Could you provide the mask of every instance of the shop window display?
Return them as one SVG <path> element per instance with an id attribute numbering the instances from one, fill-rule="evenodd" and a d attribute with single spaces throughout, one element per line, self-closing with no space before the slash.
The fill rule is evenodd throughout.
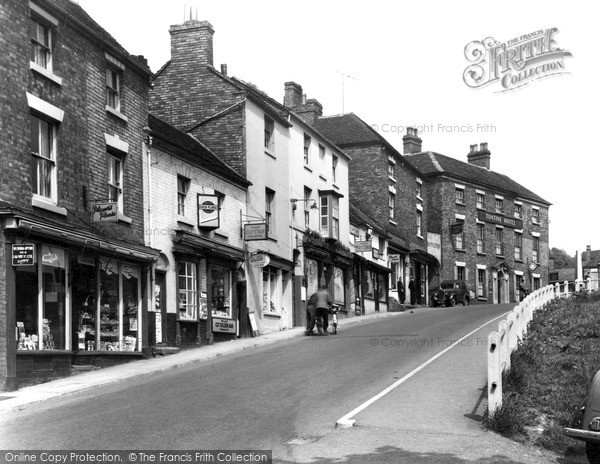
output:
<path id="1" fill-rule="evenodd" d="M 198 319 L 197 302 L 197 283 L 196 264 L 189 262 L 179 262 L 178 273 L 179 282 L 178 286 L 179 294 L 179 320 L 186 321 L 184 320 L 195 321 Z"/>
<path id="2" fill-rule="evenodd" d="M 266 266 L 263 271 L 263 312 L 274 314 L 278 313 L 277 304 L 277 281 L 278 273 L 277 269 L 270 266 Z"/>
<path id="3" fill-rule="evenodd" d="M 230 271 L 224 268 L 215 266 L 211 268 L 211 297 L 212 313 L 214 316 L 232 318 L 230 300 L 231 302 L 231 278 Z"/>
<path id="4" fill-rule="evenodd" d="M 345 299 L 344 272 L 341 268 L 334 267 L 334 302 L 338 304 L 345 305 Z"/>
<path id="5" fill-rule="evenodd" d="M 318 263 L 314 260 L 307 258 L 305 264 L 305 273 L 307 293 L 307 297 L 318 291 Z"/>
<path id="6" fill-rule="evenodd" d="M 89 347 L 93 349 L 112 351 L 120 351 L 119 336 L 119 301 L 120 297 L 119 290 L 119 280 L 118 263 L 111 261 L 106 261 L 102 260 L 100 272 L 100 296 L 99 319 L 99 337 L 97 341 L 98 345 Z"/>
<path id="7" fill-rule="evenodd" d="M 37 245 L 37 264 L 16 268 L 16 311 L 17 333 L 17 350 L 63 350 L 67 348 L 66 331 L 67 308 L 66 303 L 66 274 L 65 251 L 61 249 L 44 245 Z"/>

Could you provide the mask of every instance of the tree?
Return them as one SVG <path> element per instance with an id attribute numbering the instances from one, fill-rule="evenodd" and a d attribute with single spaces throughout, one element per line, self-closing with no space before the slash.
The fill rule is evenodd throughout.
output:
<path id="1" fill-rule="evenodd" d="M 554 261 L 554 269 L 575 268 L 576 266 L 576 262 L 575 257 L 569 256 L 565 250 L 554 247 L 551 250 L 550 256 Z"/>

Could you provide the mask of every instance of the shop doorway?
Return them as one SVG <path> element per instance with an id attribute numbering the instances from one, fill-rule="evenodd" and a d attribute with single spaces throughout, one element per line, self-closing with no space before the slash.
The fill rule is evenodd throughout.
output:
<path id="1" fill-rule="evenodd" d="M 73 351 L 82 351 L 95 349 L 96 336 L 96 325 L 97 309 L 96 305 L 97 287 L 97 270 L 94 258 L 87 258 L 83 256 L 79 256 L 78 258 L 71 261 L 72 303 L 72 347 Z"/>
<path id="2" fill-rule="evenodd" d="M 497 278 L 497 293 L 498 291 L 497 300 L 499 304 L 500 304 L 505 302 L 503 297 L 504 293 L 505 283 L 504 272 L 502 271 L 498 271 Z"/>
<path id="3" fill-rule="evenodd" d="M 166 273 L 161 271 L 156 271 L 155 276 L 154 301 L 154 307 L 149 311 L 148 322 L 148 336 L 149 346 L 152 347 L 167 342 L 165 330 L 166 322 Z"/>

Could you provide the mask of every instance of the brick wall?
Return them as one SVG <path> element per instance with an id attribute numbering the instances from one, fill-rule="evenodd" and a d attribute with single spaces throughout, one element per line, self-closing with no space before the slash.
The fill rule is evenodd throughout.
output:
<path id="1" fill-rule="evenodd" d="M 0 233 L 0 391 L 4 391 L 6 388 L 6 379 L 8 375 L 8 344 L 7 346 L 8 332 L 9 328 L 7 322 L 9 320 L 7 311 L 8 307 L 6 287 L 6 258 L 5 247 L 6 247 L 4 234 Z M 11 326 L 11 330 L 15 330 Z"/>

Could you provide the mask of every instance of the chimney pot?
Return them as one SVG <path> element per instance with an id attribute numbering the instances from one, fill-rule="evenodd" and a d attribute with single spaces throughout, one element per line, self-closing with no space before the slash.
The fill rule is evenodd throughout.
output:
<path id="1" fill-rule="evenodd" d="M 289 81 L 284 84 L 284 91 L 285 89 L 284 98 L 284 106 L 285 106 L 291 109 L 296 109 L 302 107 L 303 99 L 302 88 L 299 84 Z"/>
<path id="2" fill-rule="evenodd" d="M 228 72 L 227 64 L 221 64 L 221 73 L 226 76 L 227 76 L 227 70 Z"/>
<path id="3" fill-rule="evenodd" d="M 479 145 L 477 144 L 470 145 L 470 151 L 467 156 L 468 163 L 485 168 L 485 169 L 490 170 L 490 166 L 491 154 L 488 148 L 488 142 L 484 142 Z"/>
<path id="4" fill-rule="evenodd" d="M 403 142 L 403 148 L 405 154 L 414 154 L 422 152 L 422 139 L 418 135 L 418 130 L 414 127 L 407 127 L 407 134 L 402 138 Z"/>

